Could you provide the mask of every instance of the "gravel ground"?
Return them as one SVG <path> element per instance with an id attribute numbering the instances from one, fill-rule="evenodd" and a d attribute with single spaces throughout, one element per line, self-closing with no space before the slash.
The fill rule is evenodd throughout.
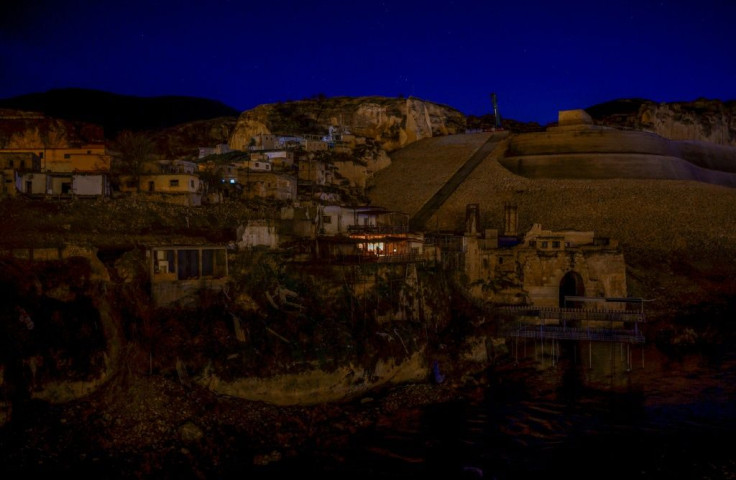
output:
<path id="1" fill-rule="evenodd" d="M 279 407 L 263 403 L 216 396 L 210 391 L 193 385 L 185 386 L 176 380 L 160 376 L 140 376 L 124 375 L 114 379 L 90 398 L 62 405 L 32 403 L 2 430 L 0 462 L 4 478 L 20 478 L 30 474 L 69 473 L 100 478 L 220 478 L 268 469 L 270 465 L 289 461 L 313 451 L 336 451 L 345 446 L 357 432 L 376 424 L 398 411 L 450 400 L 456 393 L 453 385 L 408 384 L 350 402 L 304 407 Z"/>

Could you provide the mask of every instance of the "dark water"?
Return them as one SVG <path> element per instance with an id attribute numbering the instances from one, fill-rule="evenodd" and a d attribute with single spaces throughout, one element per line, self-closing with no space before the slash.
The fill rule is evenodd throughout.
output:
<path id="1" fill-rule="evenodd" d="M 695 354 L 673 360 L 665 358 L 652 347 L 637 349 L 635 362 L 629 352 L 600 349 L 589 357 L 608 357 L 612 361 L 580 362 L 575 366 L 561 358 L 533 359 L 488 374 L 488 384 L 465 389 L 458 400 L 395 413 L 356 435 L 342 449 L 326 451 L 314 449 L 295 458 L 252 472 L 271 478 L 308 472 L 334 478 L 484 478 L 507 479 L 546 478 L 587 479 L 732 479 L 736 477 L 736 354 L 724 354 L 716 362 Z"/>
<path id="2" fill-rule="evenodd" d="M 1 458 L 16 462 L 9 470 L 15 478 L 24 478 L 22 464 L 47 477 L 62 473 L 82 478 L 369 478 L 621 479 L 736 479 L 736 352 L 724 352 L 707 357 L 696 353 L 668 358 L 651 345 L 630 351 L 618 345 L 555 349 L 529 344 L 521 356 L 493 367 L 478 376 L 474 386 L 463 387 L 452 401 L 380 412 L 375 421 L 347 435 L 344 428 L 321 428 L 318 439 L 281 449 L 280 454 L 264 462 L 253 462 L 252 438 L 238 438 L 237 432 L 216 437 L 218 456 L 188 459 L 196 454 L 177 445 L 166 451 L 170 458 L 150 458 L 145 451 L 130 457 L 99 449 L 95 444 L 62 445 L 81 440 L 71 429 L 62 429 L 63 434 L 51 436 L 59 445 L 51 450 L 35 452 L 31 441 L 19 452 L 2 452 Z M 376 402 L 350 404 L 334 422 L 346 423 L 345 418 L 363 408 L 375 408 Z M 140 466 L 147 462 L 157 466 L 148 473 Z M 72 452 L 73 464 L 61 457 Z M 3 445 L 13 445 L 11 437 Z"/>

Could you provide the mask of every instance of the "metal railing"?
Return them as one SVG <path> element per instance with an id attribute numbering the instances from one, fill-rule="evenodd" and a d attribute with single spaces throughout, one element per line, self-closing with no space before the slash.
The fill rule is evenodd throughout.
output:
<path id="1" fill-rule="evenodd" d="M 499 308 L 502 313 L 507 313 L 519 316 L 530 316 L 537 317 L 541 320 L 582 321 L 632 322 L 641 323 L 646 322 L 646 317 L 644 313 L 640 311 L 609 310 L 595 309 L 548 307 L 519 306 L 507 306 Z"/>
<path id="2" fill-rule="evenodd" d="M 595 341 L 629 343 L 644 343 L 645 339 L 644 335 L 636 329 L 632 330 L 624 329 L 586 328 L 574 328 L 558 326 L 540 325 L 530 326 L 519 326 L 513 329 L 509 328 L 507 334 L 513 337 L 540 339 L 569 340 Z"/>
<path id="3" fill-rule="evenodd" d="M 348 233 L 353 234 L 405 234 L 409 232 L 408 225 L 348 225 Z"/>

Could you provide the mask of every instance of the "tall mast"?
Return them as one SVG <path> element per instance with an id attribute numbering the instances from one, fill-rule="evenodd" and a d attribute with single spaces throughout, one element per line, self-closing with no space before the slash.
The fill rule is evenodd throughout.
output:
<path id="1" fill-rule="evenodd" d="M 498 107 L 496 95 L 495 93 L 491 93 L 491 99 L 493 107 L 494 114 L 495 120 L 495 127 L 497 128 L 501 128 L 501 119 L 498 111 Z"/>

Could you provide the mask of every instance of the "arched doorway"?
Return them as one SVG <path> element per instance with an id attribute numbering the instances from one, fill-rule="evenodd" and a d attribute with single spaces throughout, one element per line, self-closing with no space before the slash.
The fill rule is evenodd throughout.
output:
<path id="1" fill-rule="evenodd" d="M 575 403 L 584 383 L 582 368 L 582 363 L 578 363 L 580 345 L 582 342 L 575 340 L 560 340 L 560 347 L 561 357 L 566 359 L 568 363 L 565 368 L 559 392 L 567 402 L 571 405 Z M 583 308 L 583 302 L 569 301 L 565 305 L 565 297 L 572 296 L 576 296 L 581 297 L 585 295 L 585 288 L 582 276 L 578 273 L 574 271 L 569 271 L 560 279 L 559 290 L 559 299 L 558 303 L 560 307 L 575 308 Z M 574 328 L 580 326 L 580 320 L 567 320 L 567 325 Z"/>
<path id="2" fill-rule="evenodd" d="M 558 303 L 559 307 L 565 307 L 565 296 L 585 296 L 585 290 L 583 280 L 580 274 L 573 271 L 569 271 L 561 279 L 559 287 L 559 298 Z M 568 302 L 567 307 L 577 308 L 577 307 L 581 306 L 579 302 Z"/>

